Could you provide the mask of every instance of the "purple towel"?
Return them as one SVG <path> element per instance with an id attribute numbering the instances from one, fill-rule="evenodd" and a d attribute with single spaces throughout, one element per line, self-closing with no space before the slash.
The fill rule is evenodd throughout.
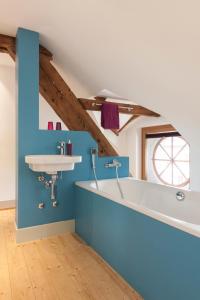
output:
<path id="1" fill-rule="evenodd" d="M 106 102 L 102 104 L 101 109 L 101 126 L 105 129 L 119 129 L 119 112 L 118 105 L 110 102 Z"/>

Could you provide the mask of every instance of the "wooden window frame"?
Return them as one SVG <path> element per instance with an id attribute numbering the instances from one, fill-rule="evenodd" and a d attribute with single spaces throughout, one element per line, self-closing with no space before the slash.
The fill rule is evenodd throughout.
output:
<path id="1" fill-rule="evenodd" d="M 141 162 L 141 179 L 143 180 L 147 180 L 146 167 L 146 154 L 147 144 L 147 140 L 146 136 L 149 134 L 163 133 L 168 132 L 177 132 L 177 130 L 170 124 L 165 124 L 167 125 L 162 125 L 147 127 L 142 128 L 141 137 L 141 155 L 142 153 Z"/>
<path id="2" fill-rule="evenodd" d="M 153 168 L 157 178 L 158 178 L 160 182 L 161 182 L 165 185 L 169 185 L 174 187 L 177 188 L 183 188 L 189 184 L 190 182 L 190 176 L 187 178 L 180 168 L 176 166 L 176 161 L 178 161 L 176 158 L 186 146 L 190 146 L 189 145 L 185 139 L 177 132 L 176 133 L 179 134 L 179 138 L 181 138 L 185 143 L 185 145 L 181 147 L 177 153 L 176 154 L 174 158 L 175 165 L 174 166 L 172 162 L 169 164 L 172 164 L 172 169 L 174 169 L 174 167 L 179 170 L 180 173 L 185 177 L 185 181 L 182 181 L 182 183 L 176 184 L 174 184 L 173 179 L 173 172 L 172 175 L 172 183 L 170 183 L 166 181 L 161 177 L 161 173 L 164 173 L 168 167 L 169 165 L 159 174 L 156 166 L 155 159 L 155 154 L 159 146 L 165 138 L 170 138 L 168 137 L 163 137 L 159 139 L 156 144 L 153 151 L 153 159 L 152 157 L 153 163 Z M 171 140 L 171 152 L 173 158 L 173 140 Z M 173 133 L 172 132 L 173 136 L 170 137 L 173 138 L 178 136 Z M 188 162 L 189 164 L 189 160 L 185 160 L 184 162 Z M 169 162 L 170 160 L 170 153 L 169 155 Z"/>

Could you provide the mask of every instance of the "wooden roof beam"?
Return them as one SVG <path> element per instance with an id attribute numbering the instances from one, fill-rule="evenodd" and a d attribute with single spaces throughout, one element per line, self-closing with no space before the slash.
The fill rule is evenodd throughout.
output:
<path id="1" fill-rule="evenodd" d="M 140 116 L 137 115 L 133 115 L 121 128 L 117 131 L 118 134 L 123 131 L 126 127 L 136 119 Z"/>
<path id="2" fill-rule="evenodd" d="M 146 116 L 157 117 L 161 116 L 159 114 L 144 107 L 138 105 L 114 102 L 111 102 L 117 104 L 119 107 L 119 112 L 125 114 L 135 115 L 140 116 Z M 101 105 L 106 102 L 104 101 L 106 100 L 98 99 L 100 98 L 94 100 L 92 99 L 78 98 L 79 103 L 80 103 L 85 110 L 98 111 L 102 110 L 101 109 Z"/>
<path id="3" fill-rule="evenodd" d="M 0 34 L 0 53 L 6 53 L 10 54 L 13 59 L 15 59 L 16 49 L 16 38 L 11 36 Z M 45 55 L 50 60 L 54 59 L 53 58 L 53 56 L 51 52 L 47 49 L 41 45 L 40 46 L 40 54 Z"/>
<path id="4" fill-rule="evenodd" d="M 0 48 L 4 48 L 8 49 L 7 48 L 15 46 L 16 42 L 16 38 L 11 36 L 0 34 Z"/>
<path id="5" fill-rule="evenodd" d="M 133 121 L 139 117 L 140 116 L 134 115 L 132 116 L 131 116 L 127 122 L 119 129 L 113 129 L 112 132 L 118 136 L 120 133 L 121 132 Z"/>
<path id="6" fill-rule="evenodd" d="M 45 56 L 41 55 L 40 58 L 40 92 L 46 100 L 63 121 L 70 130 L 89 131 L 94 139 L 96 140 L 99 146 L 99 155 L 116 156 L 118 155 L 116 151 L 100 130 L 88 113 L 83 109 L 81 105 L 78 101 L 75 95 L 67 84 L 63 79 L 56 69 L 48 60 Z"/>
<path id="7" fill-rule="evenodd" d="M 96 96 L 94 97 L 98 102 L 98 100 L 102 101 L 100 100 L 104 101 L 108 98 L 101 96 Z"/>
<path id="8" fill-rule="evenodd" d="M 0 48 L 0 53 L 8 53 L 8 52 L 7 48 L 1 47 Z"/>

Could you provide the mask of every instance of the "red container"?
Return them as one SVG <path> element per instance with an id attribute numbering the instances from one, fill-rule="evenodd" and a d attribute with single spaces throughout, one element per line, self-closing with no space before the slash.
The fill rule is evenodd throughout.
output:
<path id="1" fill-rule="evenodd" d="M 51 121 L 49 121 L 48 124 L 48 130 L 54 130 L 53 122 Z"/>

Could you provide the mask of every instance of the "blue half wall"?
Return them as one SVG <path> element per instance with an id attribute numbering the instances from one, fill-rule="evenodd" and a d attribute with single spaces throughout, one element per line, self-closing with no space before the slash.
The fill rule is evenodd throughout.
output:
<path id="1" fill-rule="evenodd" d="M 20 28 L 17 33 L 17 54 L 16 67 L 17 89 L 17 106 L 18 104 L 17 117 L 18 122 L 17 129 L 17 192 L 16 219 L 17 227 L 20 228 L 43 224 L 72 219 L 74 218 L 74 182 L 81 180 L 89 180 L 93 179 L 90 157 L 90 148 L 93 147 L 97 148 L 97 144 L 88 132 L 62 131 L 46 131 L 38 129 L 39 125 L 39 34 L 32 31 Z M 55 154 L 57 143 L 62 140 L 66 141 L 70 138 L 72 142 L 75 155 L 81 155 L 83 163 L 75 165 L 75 171 L 64 172 L 62 179 L 58 181 L 58 189 L 57 198 L 59 206 L 53 209 L 50 198 L 50 191 L 45 189 L 43 185 L 37 180 L 38 173 L 31 171 L 25 163 L 25 155 L 36 154 Z M 113 170 L 104 169 L 104 163 L 113 158 L 98 158 L 97 163 L 97 174 L 99 178 L 113 178 L 115 175 Z M 122 167 L 119 175 L 122 177 L 129 176 L 128 157 L 120 157 L 118 158 L 122 163 Z M 38 203 L 45 202 L 45 209 L 42 210 L 38 209 Z"/>

